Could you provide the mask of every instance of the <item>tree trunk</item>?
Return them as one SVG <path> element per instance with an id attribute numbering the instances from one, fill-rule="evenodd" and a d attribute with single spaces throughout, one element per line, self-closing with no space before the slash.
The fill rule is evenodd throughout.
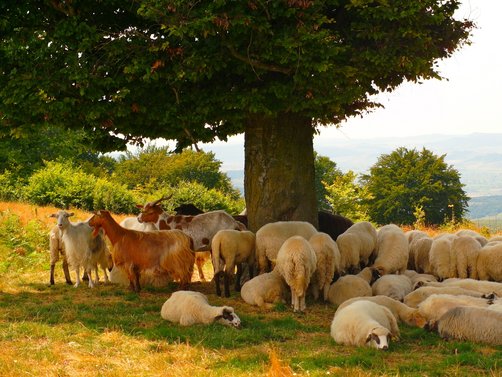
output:
<path id="1" fill-rule="evenodd" d="M 256 232 L 261 226 L 271 222 L 289 220 L 308 221 L 317 227 L 317 206 L 314 179 L 313 129 L 311 119 L 288 113 L 273 117 L 258 115 L 251 116 L 248 120 L 245 132 L 245 174 L 244 185 L 249 229 Z"/>

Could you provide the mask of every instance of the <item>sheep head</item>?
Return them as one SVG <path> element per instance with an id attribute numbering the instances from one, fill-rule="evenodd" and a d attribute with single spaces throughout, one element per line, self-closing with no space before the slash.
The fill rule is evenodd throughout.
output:
<path id="1" fill-rule="evenodd" d="M 240 328 L 241 324 L 241 319 L 237 316 L 232 307 L 223 306 L 221 309 L 222 309 L 221 314 L 216 317 L 215 320 L 216 321 L 222 324 L 236 328 Z"/>
<path id="2" fill-rule="evenodd" d="M 383 350 L 388 350 L 390 340 L 392 335 L 389 330 L 383 327 L 376 327 L 371 330 L 368 334 L 366 340 L 366 344 L 371 347 Z"/>

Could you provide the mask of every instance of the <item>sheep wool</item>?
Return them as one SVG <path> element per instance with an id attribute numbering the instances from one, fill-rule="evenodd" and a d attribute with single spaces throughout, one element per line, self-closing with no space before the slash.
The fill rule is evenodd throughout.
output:
<path id="1" fill-rule="evenodd" d="M 255 305 L 261 308 L 272 308 L 274 304 L 281 302 L 286 304 L 286 301 L 289 297 L 289 288 L 282 276 L 274 269 L 273 271 L 259 275 L 251 279 L 244 283 L 241 289 L 241 298 L 247 303 L 251 305 Z"/>
<path id="2" fill-rule="evenodd" d="M 339 272 L 340 268 L 340 253 L 337 244 L 327 233 L 319 232 L 311 237 L 309 241 L 317 257 L 317 267 L 312 277 L 310 286 L 313 296 L 317 300 L 321 294 L 324 301 L 328 301 L 328 294 L 331 283 L 335 274 Z"/>
<path id="3" fill-rule="evenodd" d="M 377 241 L 376 258 L 373 265 L 382 275 L 387 274 L 398 273 L 403 274 L 407 267 L 409 255 L 408 242 L 404 233 L 401 228 L 394 224 L 389 224 L 379 228 L 377 236 Z"/>
<path id="4" fill-rule="evenodd" d="M 317 257 L 309 242 L 304 238 L 300 236 L 294 236 L 287 239 L 280 248 L 277 256 L 276 267 L 277 271 L 285 280 L 291 290 L 292 304 L 294 311 L 304 311 L 306 307 L 305 300 L 306 292 L 312 276 L 316 269 L 317 263 Z"/>
<path id="5" fill-rule="evenodd" d="M 356 273 L 360 271 L 360 266 L 362 265 L 366 266 L 368 263 L 375 250 L 377 239 L 377 234 L 376 230 L 371 223 L 364 221 L 354 224 L 336 239 L 336 242 L 340 252 L 341 258 L 340 266 L 342 274 L 350 272 Z"/>
<path id="6" fill-rule="evenodd" d="M 460 278 L 469 278 L 476 279 L 478 278 L 477 263 L 479 252 L 481 248 L 481 244 L 474 238 L 470 236 L 459 236 L 454 239 L 451 246 L 453 251 L 456 255 L 457 275 Z"/>
<path id="7" fill-rule="evenodd" d="M 336 342 L 340 344 L 356 346 L 368 346 L 380 349 L 387 349 L 390 337 L 398 338 L 400 334 L 396 319 L 389 309 L 370 301 L 364 300 L 356 301 L 336 312 L 331 325 L 331 335 Z"/>
<path id="8" fill-rule="evenodd" d="M 420 287 L 413 291 L 407 294 L 404 298 L 403 303 L 415 309 L 422 302 L 430 296 L 434 294 L 462 295 L 480 298 L 487 297 L 482 293 L 476 291 L 454 286 L 447 286 L 443 285 L 438 287 L 432 286 L 424 286 Z"/>
<path id="9" fill-rule="evenodd" d="M 328 294 L 328 301 L 335 305 L 339 305 L 348 300 L 357 297 L 363 297 L 372 296 L 372 289 L 370 285 L 372 278 L 372 270 L 367 267 L 356 275 L 344 275 L 331 285 Z"/>
<path id="10" fill-rule="evenodd" d="M 456 254 L 452 247 L 453 240 L 459 236 L 451 234 L 440 234 L 434 238 L 431 247 L 429 254 L 429 262 L 431 266 L 432 273 L 440 279 L 453 278 L 457 277 L 457 273 Z"/>
<path id="11" fill-rule="evenodd" d="M 174 323 L 178 323 L 183 326 L 188 326 L 199 323 L 204 324 L 209 324 L 215 322 L 238 328 L 241 323 L 240 319 L 235 313 L 233 307 L 223 306 L 211 306 L 208 302 L 207 298 L 203 293 L 192 291 L 178 291 L 173 293 L 167 301 L 163 305 L 161 309 L 161 317 L 164 319 Z"/>
<path id="12" fill-rule="evenodd" d="M 502 345 L 502 312 L 497 311 L 484 308 L 474 307 L 456 307 L 445 313 L 439 320 L 437 325 L 439 334 L 442 338 L 449 339 L 465 340 L 480 343 L 484 343 L 498 346 Z"/>
<path id="13" fill-rule="evenodd" d="M 502 242 L 494 242 L 486 245 L 479 250 L 477 261 L 477 270 L 478 276 L 480 280 L 491 280 L 497 282 L 502 282 Z"/>
<path id="14" fill-rule="evenodd" d="M 398 301 L 402 301 L 406 295 L 412 291 L 412 283 L 410 278 L 405 275 L 388 274 L 382 276 L 373 283 L 372 288 L 372 292 L 374 296 L 379 295 L 387 296 L 394 299 Z"/>

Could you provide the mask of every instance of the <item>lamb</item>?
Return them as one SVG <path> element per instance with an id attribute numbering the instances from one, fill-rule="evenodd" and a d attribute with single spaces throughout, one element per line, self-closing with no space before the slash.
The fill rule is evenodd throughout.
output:
<path id="1" fill-rule="evenodd" d="M 164 319 L 174 323 L 178 323 L 182 326 L 189 326 L 197 323 L 208 324 L 215 322 L 236 328 L 240 328 L 241 322 L 239 318 L 232 307 L 224 306 L 211 306 L 208 302 L 207 296 L 199 292 L 181 290 L 173 293 L 169 298 L 162 306 L 161 311 L 161 317 Z"/>
<path id="2" fill-rule="evenodd" d="M 372 288 L 372 293 L 374 296 L 378 295 L 382 295 L 387 296 L 394 299 L 398 301 L 402 301 L 406 295 L 412 291 L 412 283 L 410 278 L 405 275 L 388 274 L 382 276 L 373 283 Z"/>
<path id="3" fill-rule="evenodd" d="M 398 273 L 402 274 L 406 270 L 409 256 L 408 242 L 401 228 L 394 224 L 389 224 L 380 228 L 377 235 L 376 258 L 373 265 L 382 275 L 387 274 Z"/>
<path id="4" fill-rule="evenodd" d="M 442 315 L 452 308 L 460 306 L 466 306 L 487 307 L 493 303 L 493 300 L 469 296 L 459 295 L 437 294 L 432 294 L 418 305 L 418 309 L 421 314 L 427 318 L 429 328 L 434 329 L 436 325 L 436 323 Z"/>
<path id="5" fill-rule="evenodd" d="M 253 271 L 252 267 L 255 261 L 255 234 L 250 231 L 242 231 L 226 229 L 217 232 L 213 238 L 211 243 L 212 257 L 212 262 L 214 270 L 214 277 L 217 295 L 221 297 L 220 278 L 224 274 L 224 282 L 225 296 L 230 297 L 229 281 L 233 274 L 237 264 L 237 276 L 235 280 L 235 289 L 238 293 L 241 287 L 240 283 L 242 272 L 242 264 L 246 262 L 250 269 L 250 277 L 253 278 Z"/>
<path id="6" fill-rule="evenodd" d="M 486 245 L 479 250 L 477 261 L 477 273 L 480 280 L 491 280 L 497 282 L 502 282 L 502 243 L 498 242 L 494 242 Z"/>
<path id="7" fill-rule="evenodd" d="M 377 272 L 366 266 L 358 275 L 344 275 L 331 285 L 328 294 L 328 301 L 335 305 L 339 305 L 345 301 L 355 297 L 359 297 L 372 296 L 372 291 L 371 284 L 376 277 L 375 275 Z"/>
<path id="8" fill-rule="evenodd" d="M 64 245 L 61 232 L 58 226 L 54 226 L 51 230 L 49 234 L 50 258 L 50 286 L 55 284 L 54 276 L 55 264 L 59 259 L 61 255 L 62 258 L 62 264 L 66 282 L 67 284 L 72 285 L 72 283 L 69 271 L 68 264 L 64 248 Z"/>
<path id="9" fill-rule="evenodd" d="M 434 237 L 429 254 L 429 260 L 431 267 L 432 273 L 441 280 L 444 279 L 457 277 L 456 255 L 451 246 L 454 239 L 458 237 L 458 236 L 451 234 L 441 234 L 435 237 Z"/>
<path id="10" fill-rule="evenodd" d="M 68 263 L 76 272 L 76 280 L 75 287 L 80 286 L 80 267 L 83 267 L 89 278 L 88 286 L 92 288 L 99 283 L 99 278 L 97 272 L 98 265 L 103 269 L 105 282 L 108 282 L 107 268 L 111 267 L 110 254 L 106 245 L 103 235 L 97 232 L 93 238 L 92 229 L 87 222 L 80 221 L 73 223 L 68 219 L 75 214 L 61 210 L 56 213 L 49 216 L 57 219 L 57 225 L 61 232 L 64 246 Z M 92 270 L 95 270 L 95 280 L 92 279 Z"/>
<path id="11" fill-rule="evenodd" d="M 274 304 L 281 302 L 286 304 L 286 299 L 288 299 L 289 293 L 289 288 L 282 276 L 275 269 L 270 272 L 256 276 L 243 284 L 241 288 L 241 298 L 247 303 L 251 305 L 255 305 L 261 308 L 272 308 Z"/>
<path id="12" fill-rule="evenodd" d="M 368 346 L 384 350 L 388 349 L 390 338 L 398 338 L 400 334 L 396 319 L 389 309 L 370 301 L 362 300 L 350 304 L 335 313 L 331 326 L 331 335 L 336 342 L 340 344 L 356 346 Z"/>
<path id="13" fill-rule="evenodd" d="M 428 297 L 434 294 L 440 294 L 459 295 L 475 297 L 480 298 L 495 298 L 495 295 L 484 294 L 480 292 L 459 287 L 453 286 L 443 286 L 437 287 L 427 286 L 423 286 L 407 294 L 404 298 L 403 302 L 410 307 L 415 308 Z"/>
<path id="14" fill-rule="evenodd" d="M 108 211 L 97 211 L 88 222 L 94 229 L 95 235 L 102 227 L 113 246 L 113 260 L 117 266 L 123 268 L 127 273 L 131 289 L 136 292 L 140 292 L 140 281 L 141 273 L 148 270 L 159 274 L 166 274 L 179 281 L 182 287 L 186 287 L 191 280 L 193 270 L 194 256 L 191 248 L 192 242 L 189 236 L 179 230 L 165 231 L 144 232 L 127 229 L 122 227 L 116 222 Z"/>
<path id="15" fill-rule="evenodd" d="M 340 268 L 340 253 L 337 244 L 328 233 L 319 232 L 311 237 L 309 241 L 317 257 L 317 267 L 311 280 L 310 289 L 316 301 L 322 292 L 323 301 L 327 301 L 328 297 L 329 288 L 335 274 L 339 272 Z"/>
<path id="16" fill-rule="evenodd" d="M 348 300 L 342 303 L 337 309 L 338 311 L 356 301 L 364 300 L 373 302 L 379 305 L 387 307 L 391 311 L 395 318 L 404 323 L 411 326 L 422 328 L 425 326 L 427 321 L 425 317 L 419 312 L 417 308 L 412 308 L 390 297 L 381 295 L 375 295 L 377 296 L 365 297 L 356 297 Z"/>
<path id="17" fill-rule="evenodd" d="M 311 278 L 317 266 L 317 257 L 312 247 L 308 241 L 301 236 L 292 236 L 285 241 L 280 248 L 277 254 L 276 267 L 277 272 L 284 278 L 291 290 L 292 305 L 295 312 L 299 311 L 303 312 L 306 308 L 305 298 L 307 289 L 310 283 Z"/>
<path id="18" fill-rule="evenodd" d="M 470 236 L 459 236 L 453 240 L 451 247 L 456 256 L 457 277 L 462 278 L 469 278 L 476 279 L 478 278 L 477 263 L 479 253 L 481 246 L 479 242 L 474 238 Z"/>
<path id="19" fill-rule="evenodd" d="M 279 221 L 277 222 L 269 223 L 262 226 L 256 233 L 256 256 L 260 274 L 271 270 L 272 266 L 275 264 L 278 252 L 284 242 L 289 238 L 293 236 L 301 236 L 307 240 L 317 232 L 316 228 L 310 223 L 302 221 Z"/>
<path id="20" fill-rule="evenodd" d="M 484 343 L 498 346 L 502 345 L 502 312 L 478 307 L 457 307 L 448 311 L 438 320 L 437 327 L 440 336 L 445 339 L 450 339 L 465 340 L 480 343 Z"/>
<path id="21" fill-rule="evenodd" d="M 342 274 L 360 271 L 361 266 L 366 266 L 376 247 L 377 239 L 377 234 L 376 230 L 371 223 L 364 221 L 354 224 L 336 239 L 336 242 L 340 252 L 341 257 L 340 268 Z"/>

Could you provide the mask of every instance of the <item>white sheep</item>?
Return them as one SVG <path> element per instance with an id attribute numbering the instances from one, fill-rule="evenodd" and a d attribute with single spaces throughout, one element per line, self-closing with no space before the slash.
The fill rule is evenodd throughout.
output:
<path id="1" fill-rule="evenodd" d="M 486 245 L 479 250 L 477 261 L 477 270 L 478 276 L 480 280 L 489 280 L 497 282 L 502 282 L 502 242 L 494 242 Z"/>
<path id="2" fill-rule="evenodd" d="M 173 281 L 172 277 L 167 274 L 158 273 L 156 269 L 152 270 L 146 270 L 140 277 L 140 286 L 150 286 L 160 288 L 165 288 L 169 283 Z M 126 287 L 130 286 L 130 281 L 128 277 L 127 273 L 124 268 L 120 266 L 114 265 L 109 274 L 109 280 L 111 283 L 120 285 Z"/>
<path id="3" fill-rule="evenodd" d="M 284 278 L 291 290 L 292 305 L 295 312 L 299 311 L 303 312 L 306 307 L 305 298 L 307 289 L 310 283 L 311 278 L 316 269 L 317 259 L 315 252 L 309 242 L 301 236 L 292 236 L 283 243 L 277 254 L 276 264 L 275 268 L 280 275 Z"/>
<path id="4" fill-rule="evenodd" d="M 105 282 L 108 282 L 107 268 L 111 267 L 111 255 L 106 245 L 102 231 L 94 238 L 92 234 L 93 230 L 87 222 L 80 221 L 73 223 L 68 220 L 74 214 L 61 210 L 57 213 L 49 216 L 57 218 L 57 225 L 61 231 L 66 254 L 69 265 L 76 271 L 76 280 L 75 287 L 80 286 L 80 267 L 83 267 L 89 278 L 89 287 L 94 287 L 94 285 L 99 283 L 99 278 L 97 274 L 97 267 L 98 265 L 103 269 Z M 93 269 L 95 272 L 95 280 L 93 281 L 91 274 Z"/>
<path id="5" fill-rule="evenodd" d="M 283 277 L 275 269 L 270 272 L 256 276 L 246 282 L 242 285 L 240 294 L 242 298 L 246 303 L 260 307 L 267 308 L 272 308 L 277 303 L 286 303 L 286 300 L 290 297 L 289 288 Z"/>
<path id="6" fill-rule="evenodd" d="M 382 227 L 378 230 L 377 237 L 376 257 L 373 266 L 375 268 L 382 274 L 403 273 L 407 268 L 409 255 L 408 242 L 404 233 L 403 230 L 394 224 L 389 224 Z"/>
<path id="7" fill-rule="evenodd" d="M 487 307 L 493 303 L 494 300 L 462 295 L 436 294 L 432 294 L 418 305 L 418 310 L 423 316 L 427 318 L 429 328 L 433 329 L 436 327 L 436 323 L 442 315 L 452 308 L 460 306 L 464 306 Z"/>
<path id="8" fill-rule="evenodd" d="M 434 294 L 440 294 L 459 295 L 470 296 L 480 298 L 495 298 L 495 295 L 486 294 L 473 290 L 471 290 L 455 286 L 449 286 L 446 285 L 437 287 L 433 286 L 423 286 L 407 294 L 404 298 L 403 302 L 410 307 L 415 308 L 428 297 Z"/>
<path id="9" fill-rule="evenodd" d="M 370 285 L 374 278 L 373 274 L 374 270 L 366 266 L 361 272 L 356 275 L 344 275 L 331 285 L 328 294 L 328 301 L 335 305 L 339 305 L 345 301 L 355 297 L 359 297 L 372 296 L 372 289 Z"/>
<path id="10" fill-rule="evenodd" d="M 140 222 L 137 217 L 127 217 L 120 222 L 119 225 L 125 228 L 134 230 L 143 231 L 154 231 L 159 230 L 159 229 L 156 224 L 147 222 Z"/>
<path id="11" fill-rule="evenodd" d="M 481 235 L 477 232 L 473 230 L 467 229 L 461 229 L 463 230 L 458 230 L 455 234 L 458 236 L 469 236 L 474 238 L 480 245 L 481 246 L 485 246 L 488 241 L 485 237 Z"/>
<path id="12" fill-rule="evenodd" d="M 405 235 L 408 241 L 409 247 L 409 253 L 408 264 L 407 268 L 410 270 L 416 270 L 415 261 L 416 249 L 412 248 L 411 247 L 412 242 L 419 239 L 424 237 L 428 237 L 427 233 L 423 231 L 419 230 L 410 230 L 405 232 Z"/>
<path id="13" fill-rule="evenodd" d="M 479 292 L 485 294 L 493 293 L 499 297 L 502 297 L 502 283 L 498 282 L 484 281 L 483 279 L 482 281 L 468 278 L 468 279 L 451 278 L 447 279 L 440 283 L 431 282 L 427 282 L 422 285 L 427 286 L 434 286 L 439 287 L 450 286 L 454 286 Z"/>
<path id="14" fill-rule="evenodd" d="M 317 232 L 316 228 L 310 223 L 302 221 L 279 221 L 277 222 L 269 223 L 262 226 L 256 233 L 256 256 L 260 274 L 271 270 L 276 261 L 278 252 L 284 242 L 289 238 L 293 236 L 301 236 L 307 240 Z"/>
<path id="15" fill-rule="evenodd" d="M 473 307 L 456 307 L 445 313 L 439 320 L 437 324 L 438 331 L 441 337 L 445 339 L 451 339 L 464 340 L 481 343 L 485 343 L 493 345 L 502 345 L 502 312 L 491 310 L 487 308 Z"/>
<path id="16" fill-rule="evenodd" d="M 434 240 L 430 237 L 426 235 L 424 236 L 413 239 L 409 245 L 409 252 L 410 258 L 414 258 L 413 264 L 414 268 L 417 272 L 421 273 L 432 274 L 432 269 L 430 264 L 429 255 L 433 241 Z"/>
<path id="17" fill-rule="evenodd" d="M 368 265 L 369 261 L 375 250 L 377 241 L 377 231 L 370 222 L 363 221 L 354 224 L 343 233 L 337 237 L 336 241 L 341 257 L 341 261 L 340 266 L 342 274 L 359 272 L 361 267 Z"/>
<path id="18" fill-rule="evenodd" d="M 373 283 L 372 288 L 372 293 L 374 296 L 378 295 L 382 295 L 387 296 L 394 299 L 398 301 L 402 301 L 406 295 L 412 291 L 412 282 L 410 278 L 405 275 L 388 274 L 382 276 Z"/>
<path id="19" fill-rule="evenodd" d="M 340 344 L 356 346 L 368 346 L 384 350 L 388 349 L 390 338 L 398 338 L 400 334 L 396 319 L 390 310 L 384 306 L 379 305 L 373 302 L 364 300 L 354 302 L 335 313 L 331 326 L 331 335 L 336 342 Z"/>
<path id="20" fill-rule="evenodd" d="M 434 237 L 429 254 L 429 260 L 431 267 L 432 273 L 440 279 L 453 278 L 457 277 L 456 255 L 452 247 L 453 240 L 458 237 L 457 235 L 444 233 Z"/>
<path id="21" fill-rule="evenodd" d="M 62 260 L 62 265 L 65 277 L 66 283 L 70 285 L 73 284 L 71 280 L 68 266 L 68 262 L 66 256 L 64 248 L 64 244 L 62 239 L 62 235 L 61 231 L 58 226 L 54 226 L 49 233 L 50 260 L 50 285 L 55 285 L 54 275 L 55 269 L 55 265 L 58 261 L 61 256 Z"/>
<path id="22" fill-rule="evenodd" d="M 310 289 L 313 295 L 314 299 L 318 299 L 321 293 L 324 301 L 327 301 L 329 289 L 335 273 L 339 273 L 340 269 L 340 254 L 336 242 L 327 233 L 319 232 L 311 237 L 309 241 L 317 257 L 317 267 L 311 280 Z"/>
<path id="23" fill-rule="evenodd" d="M 200 292 L 190 291 L 181 291 L 174 292 L 162 306 L 161 311 L 161 317 L 164 319 L 174 323 L 178 323 L 183 326 L 188 326 L 199 323 L 206 324 L 210 324 L 216 322 L 232 327 L 239 328 L 241 324 L 240 318 L 237 315 L 232 307 L 224 306 L 213 306 L 209 304 L 206 296 Z"/>
<path id="24" fill-rule="evenodd" d="M 390 297 L 382 295 L 375 295 L 377 296 L 365 297 L 355 297 L 344 302 L 336 309 L 338 311 L 356 301 L 366 300 L 387 307 L 392 313 L 396 319 L 411 326 L 423 328 L 426 324 L 427 320 L 419 311 L 417 308 L 412 308 L 405 304 Z"/>
<path id="25" fill-rule="evenodd" d="M 403 273 L 408 277 L 409 277 L 412 283 L 414 290 L 416 286 L 420 286 L 422 283 L 427 282 L 437 282 L 437 278 L 433 275 L 424 273 L 419 273 L 413 270 L 407 270 Z"/>
<path id="26" fill-rule="evenodd" d="M 216 287 L 216 294 L 221 297 L 220 278 L 224 274 L 224 288 L 226 297 L 230 297 L 229 283 L 234 274 L 235 267 L 237 266 L 237 276 L 235 279 L 235 291 L 240 291 L 240 283 L 242 272 L 242 264 L 246 262 L 250 269 L 250 278 L 253 274 L 252 267 L 255 262 L 255 234 L 250 231 L 243 231 L 228 229 L 224 229 L 217 232 L 214 236 L 211 243 L 211 255 L 214 272 L 214 279 Z"/>
<path id="27" fill-rule="evenodd" d="M 451 246 L 452 250 L 456 255 L 457 276 L 460 278 L 468 278 L 477 279 L 478 277 L 477 264 L 479 252 L 481 248 L 481 244 L 474 238 L 470 236 L 459 235 L 458 237 L 454 239 Z"/>

